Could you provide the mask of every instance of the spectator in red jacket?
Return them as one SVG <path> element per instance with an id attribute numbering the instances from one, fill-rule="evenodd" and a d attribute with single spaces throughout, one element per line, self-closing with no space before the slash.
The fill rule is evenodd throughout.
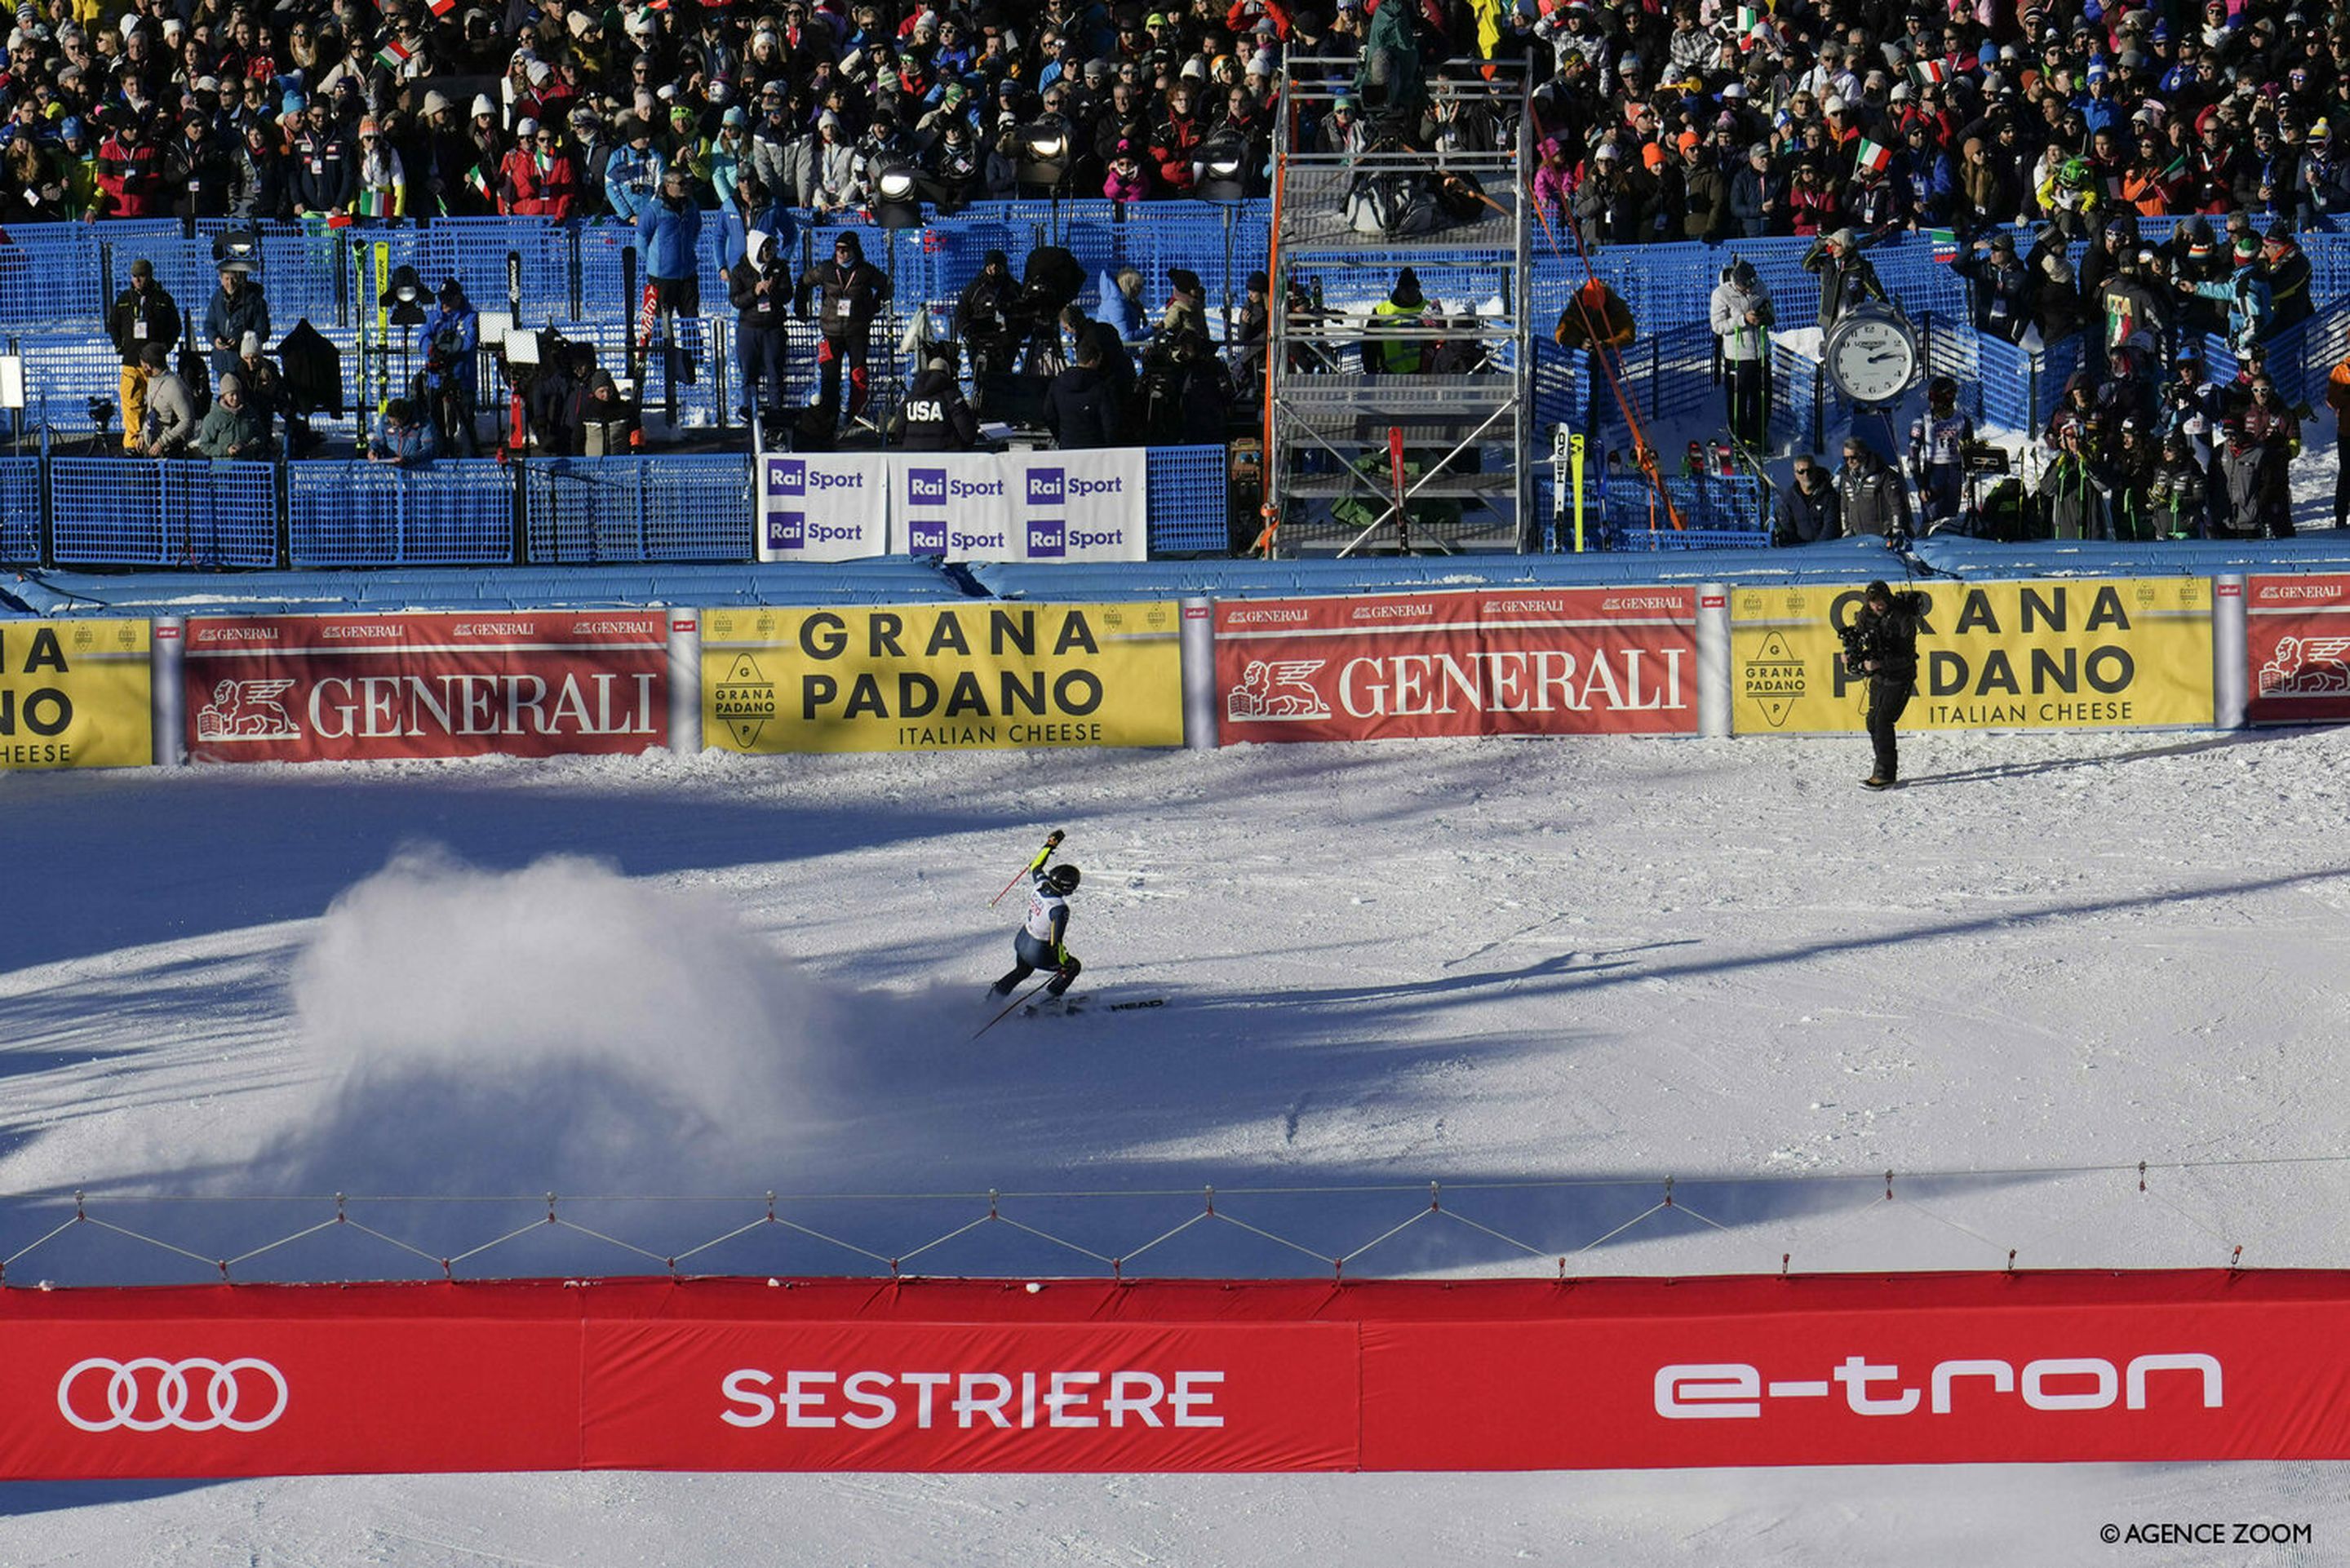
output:
<path id="1" fill-rule="evenodd" d="M 517 127 L 517 145 L 504 159 L 500 168 L 499 207 L 503 214 L 543 216 L 561 220 L 576 215 L 578 200 L 578 175 L 576 161 L 560 145 L 560 132 L 555 126 L 524 119 Z"/>
<path id="2" fill-rule="evenodd" d="M 114 131 L 101 143 L 99 154 L 97 182 L 101 195 L 94 210 L 96 215 L 107 217 L 142 217 L 160 214 L 163 208 L 159 148 L 151 142 L 140 119 L 133 115 L 124 118 Z"/>

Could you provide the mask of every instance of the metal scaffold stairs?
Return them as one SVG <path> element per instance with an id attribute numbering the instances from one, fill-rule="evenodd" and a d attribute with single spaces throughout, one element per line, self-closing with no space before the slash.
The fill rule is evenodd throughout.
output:
<path id="1" fill-rule="evenodd" d="M 1492 75 L 1430 79 L 1426 107 L 1410 112 L 1408 140 L 1369 103 L 1360 140 L 1332 133 L 1332 109 L 1352 95 L 1353 60 L 1295 59 L 1282 90 L 1274 176 L 1273 316 L 1265 400 L 1266 553 L 1289 556 L 1539 549 L 1532 462 L 1531 216 L 1523 184 L 1532 141 L 1523 74 L 1496 67 Z M 1433 212 L 1434 225 L 1417 232 L 1367 232 L 1354 213 L 1375 192 L 1390 207 L 1400 199 Z M 1428 304 L 1418 315 L 1385 309 L 1408 267 Z"/>

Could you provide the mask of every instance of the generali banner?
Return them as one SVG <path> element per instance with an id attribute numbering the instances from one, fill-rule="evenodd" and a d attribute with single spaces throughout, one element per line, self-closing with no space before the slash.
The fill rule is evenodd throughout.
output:
<path id="1" fill-rule="evenodd" d="M 1695 593 L 1683 587 L 1521 590 L 1218 602 L 1213 609 L 1222 742 L 1322 741 L 1441 736 L 1594 733 L 1695 733 L 1697 727 Z"/>
<path id="2" fill-rule="evenodd" d="M 0 1480 L 541 1469 L 1095 1471 L 1459 1470 L 1964 1462 L 2345 1459 L 2350 1449 L 2350 1273 L 2200 1271 L 1536 1282 L 643 1281 L 0 1292 Z"/>
<path id="3" fill-rule="evenodd" d="M 183 670 L 189 754 L 203 762 L 445 758 L 502 753 L 525 756 L 639 752 L 668 743 L 666 620 L 659 611 L 622 611 L 262 617 L 188 621 Z"/>
<path id="4" fill-rule="evenodd" d="M 2246 610 L 2250 722 L 2256 724 L 2335 722 L 2350 717 L 2350 576 L 2310 575 L 2283 577 L 2254 576 L 2248 581 Z"/>

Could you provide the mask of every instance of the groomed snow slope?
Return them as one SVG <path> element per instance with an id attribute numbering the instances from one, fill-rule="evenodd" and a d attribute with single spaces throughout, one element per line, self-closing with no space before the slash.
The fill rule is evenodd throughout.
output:
<path id="1" fill-rule="evenodd" d="M 1393 1187 L 1258 1202 L 1261 1220 L 1326 1251 L 1350 1250 L 1410 1213 L 1425 1183 L 1544 1254 L 1572 1252 L 1652 1204 L 1664 1174 L 1722 1231 L 1662 1216 L 1571 1261 L 1581 1273 L 1909 1267 L 2117 1265 L 2350 1264 L 2341 1221 L 2350 1178 L 2324 1163 L 2165 1170 L 2165 1163 L 2276 1159 L 2342 1148 L 2350 747 L 2324 730 L 2254 735 L 1920 736 L 1906 742 L 1904 790 L 1867 795 L 1863 742 L 1422 743 L 1143 753 L 587 763 L 0 776 L 16 908 L 0 936 L 0 1189 L 637 1194 Z M 440 1563 L 1576 1562 L 2106 1562 L 2108 1519 L 2266 1519 L 2314 1523 L 2317 1562 L 2350 1542 L 2350 1504 L 2332 1467 L 2251 1466 L 1292 1479 L 569 1476 L 0 1489 L 0 1563 Z M 1013 1022 L 969 1044 L 1012 921 L 985 902 L 1052 826 L 1087 874 L 1073 941 L 1101 992 L 1171 998 L 1159 1011 Z M 1362 1264 L 1372 1272 L 1556 1272 L 1555 1258 L 1415 1232 Z M 86 1249 L 70 1236 L 35 1257 L 59 1280 L 183 1278 L 164 1257 Z M 1881 1173 L 2033 1168 L 2157 1162 L 2146 1197 L 2130 1173 L 1913 1181 L 1885 1205 Z M 1160 1199 L 1056 1204 L 1066 1228 L 1130 1240 Z M 1182 1256 L 1181 1272 L 1272 1272 L 1305 1261 L 1239 1248 Z M 1610 1176 L 1642 1187 L 1484 1189 L 1479 1184 Z M 215 1203 L 184 1222 L 234 1227 L 252 1208 Z"/>

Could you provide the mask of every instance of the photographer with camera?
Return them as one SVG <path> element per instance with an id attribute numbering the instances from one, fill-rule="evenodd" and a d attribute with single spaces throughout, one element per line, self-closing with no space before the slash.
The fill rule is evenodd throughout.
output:
<path id="1" fill-rule="evenodd" d="M 1873 580 L 1865 588 L 1862 605 L 1851 622 L 1840 629 L 1846 673 L 1868 680 L 1866 723 L 1874 749 L 1874 769 L 1863 785 L 1875 791 L 1895 787 L 1898 782 L 1896 727 L 1914 691 L 1918 669 L 1917 638 L 1929 600 L 1915 589 L 1895 593 L 1884 580 Z"/>
<path id="2" fill-rule="evenodd" d="M 1768 289 L 1749 260 L 1742 256 L 1732 262 L 1711 296 L 1711 327 L 1719 340 L 1726 402 L 1726 423 L 1731 440 L 1741 447 L 1760 451 L 1766 442 L 1769 332 L 1774 321 L 1774 307 Z"/>
<path id="3" fill-rule="evenodd" d="M 480 335 L 478 313 L 470 303 L 459 280 L 450 275 L 440 287 L 437 312 L 417 328 L 416 351 L 422 363 L 416 388 L 425 413 L 436 429 L 442 450 L 457 457 L 472 458 L 480 454 L 475 422 L 476 400 L 474 388 Z"/>

